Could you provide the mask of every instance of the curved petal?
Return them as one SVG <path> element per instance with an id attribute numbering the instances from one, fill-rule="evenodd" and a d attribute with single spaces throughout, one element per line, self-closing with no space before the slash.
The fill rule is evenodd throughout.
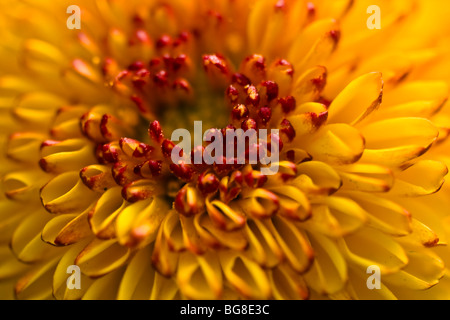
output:
<path id="1" fill-rule="evenodd" d="M 366 268 L 362 268 L 359 266 L 355 266 L 349 265 L 348 276 L 348 290 L 353 299 L 360 300 L 396 300 L 398 299 L 390 289 L 382 282 L 379 289 L 373 290 L 368 289 L 367 284 L 367 280 L 370 275 L 366 273 Z"/>
<path id="2" fill-rule="evenodd" d="M 18 103 L 14 105 L 12 112 L 14 116 L 28 123 L 32 123 L 35 126 L 42 126 L 43 124 L 48 125 L 48 121 L 53 117 L 55 111 L 62 105 L 66 104 L 67 102 L 59 96 L 54 95 L 43 91 L 27 90 L 28 92 L 22 95 L 18 101 Z"/>
<path id="3" fill-rule="evenodd" d="M 448 172 L 446 165 L 442 162 L 430 160 L 422 160 L 396 175 L 395 183 L 389 194 L 397 196 L 405 196 L 410 197 L 428 195 L 439 191 L 444 182 L 444 178 Z"/>
<path id="4" fill-rule="evenodd" d="M 89 287 L 84 295 L 83 294 L 82 300 L 114 300 L 116 297 L 117 291 L 121 281 L 123 273 L 123 269 L 119 269 L 108 273 L 102 277 L 94 280 Z"/>
<path id="5" fill-rule="evenodd" d="M 93 154 L 94 145 L 88 139 L 70 139 L 61 142 L 53 141 L 48 141 L 44 142 L 41 148 L 41 157 L 40 164 L 45 172 L 59 173 L 74 170 L 78 170 L 90 164 L 97 162 Z"/>
<path id="6" fill-rule="evenodd" d="M 190 253 L 183 253 L 180 257 L 180 261 L 176 277 L 178 285 L 182 293 L 189 299 L 217 299 L 221 297 L 223 284 L 222 281 L 222 272 L 219 260 L 215 253 L 209 252 L 199 257 Z"/>
<path id="7" fill-rule="evenodd" d="M 248 220 L 245 230 L 248 241 L 248 251 L 256 262 L 260 265 L 267 268 L 274 268 L 283 258 L 283 253 L 273 234 L 266 224 L 259 220 Z"/>
<path id="8" fill-rule="evenodd" d="M 286 265 L 282 264 L 275 268 L 268 270 L 269 279 L 270 279 L 273 292 L 274 298 L 278 300 L 306 300 L 309 296 L 309 289 L 305 281 L 302 276 L 299 276 L 296 272 Z"/>
<path id="9" fill-rule="evenodd" d="M 50 219 L 51 215 L 42 211 L 42 209 L 31 214 L 25 219 L 21 223 L 14 232 L 14 233 L 11 239 L 11 247 L 13 252 L 20 261 L 27 262 L 35 262 L 48 259 L 56 254 L 60 253 L 63 248 L 55 248 L 50 246 L 41 239 L 41 230 Z"/>
<path id="10" fill-rule="evenodd" d="M 404 208 L 398 204 L 388 199 L 375 195 L 364 193 L 359 193 L 349 193 L 349 197 L 358 203 L 368 214 L 368 225 L 369 225 L 386 233 L 396 236 L 404 236 L 412 232 L 411 214 Z"/>
<path id="11" fill-rule="evenodd" d="M 26 201 L 30 201 L 35 200 L 36 193 L 39 192 L 38 188 L 48 179 L 42 171 L 38 170 L 20 170 L 7 173 L 2 177 L 1 184 L 2 189 L 6 197 L 12 200 Z"/>
<path id="12" fill-rule="evenodd" d="M 339 241 L 339 245 L 348 260 L 365 270 L 368 266 L 377 265 L 380 269 L 382 275 L 397 272 L 408 264 L 408 257 L 402 246 L 391 237 L 375 229 L 369 227 L 365 227 Z"/>
<path id="13" fill-rule="evenodd" d="M 17 260 L 10 248 L 6 245 L 2 245 L 0 248 L 0 261 L 2 261 L 0 268 L 0 278 L 3 282 L 6 279 L 22 273 L 28 269 L 28 265 Z"/>
<path id="14" fill-rule="evenodd" d="M 151 264 L 151 256 L 152 246 L 148 246 L 140 250 L 139 250 L 129 263 L 121 280 L 117 296 L 117 300 L 133 300 L 162 299 L 169 299 L 174 298 L 178 290 L 173 280 L 164 278 L 158 274 Z"/>
<path id="15" fill-rule="evenodd" d="M 255 217 L 256 219 L 269 217 L 275 214 L 279 209 L 279 200 L 277 196 L 273 193 L 265 189 L 259 188 L 257 189 L 243 190 L 242 198 L 238 203 L 244 212 L 251 216 Z"/>
<path id="16" fill-rule="evenodd" d="M 312 68 L 305 71 L 297 80 L 293 85 L 292 94 L 294 97 L 297 104 L 298 105 L 306 102 L 315 101 L 318 99 L 326 83 L 327 71 L 325 67 L 321 66 L 316 66 Z"/>
<path id="17" fill-rule="evenodd" d="M 298 176 L 291 183 L 307 194 L 322 195 L 329 195 L 341 188 L 342 181 L 337 171 L 330 166 L 323 162 L 317 161 L 307 161 L 297 165 L 297 170 Z"/>
<path id="18" fill-rule="evenodd" d="M 67 272 L 69 266 L 73 265 L 76 258 L 79 253 L 88 242 L 90 240 L 85 240 L 77 243 L 70 247 L 70 249 L 62 256 L 57 265 L 53 275 L 53 283 L 52 287 L 53 295 L 56 299 L 61 300 L 76 300 L 80 299 L 85 294 L 87 290 L 90 286 L 93 280 L 87 276 L 81 273 L 80 276 L 80 289 L 69 289 L 67 285 L 67 281 L 70 275 Z"/>
<path id="19" fill-rule="evenodd" d="M 402 146 L 428 146 L 435 141 L 438 135 L 438 131 L 435 127 L 429 120 L 422 118 L 395 118 L 391 119 L 383 120 L 377 122 L 371 123 L 361 128 L 361 132 L 366 140 L 366 149 L 379 149 L 392 148 Z"/>
<path id="20" fill-rule="evenodd" d="M 449 94 L 449 88 L 448 84 L 442 81 L 408 81 L 388 92 L 385 96 L 382 109 L 380 111 L 385 109 L 389 110 L 392 106 L 396 106 L 415 101 L 429 101 L 434 103 L 432 104 L 443 105 Z"/>
<path id="21" fill-rule="evenodd" d="M 249 299 L 268 299 L 271 295 L 271 288 L 269 280 L 263 269 L 256 263 L 246 257 L 230 251 L 222 251 L 220 254 L 220 260 L 225 277 L 240 294 Z"/>
<path id="22" fill-rule="evenodd" d="M 120 212 L 115 223 L 117 236 L 120 244 L 132 247 L 142 247 L 156 239 L 156 236 L 161 223 L 169 210 L 169 205 L 165 199 L 159 197 L 155 197 L 150 199 L 141 201 L 128 206 Z"/>
<path id="23" fill-rule="evenodd" d="M 268 187 L 267 189 L 272 192 L 278 197 L 280 205 L 280 209 L 279 214 L 284 216 L 284 217 L 300 221 L 303 221 L 307 219 L 311 216 L 311 205 L 305 193 L 300 190 L 300 189 L 293 186 L 286 185 L 282 186 L 278 186 Z"/>
<path id="24" fill-rule="evenodd" d="M 116 230 L 115 223 L 118 216 L 127 206 L 128 204 L 121 196 L 121 187 L 115 187 L 108 190 L 103 194 L 89 213 L 88 220 L 91 228 L 98 238 L 105 239 L 110 239 L 116 236 Z"/>
<path id="25" fill-rule="evenodd" d="M 360 207 L 358 203 L 350 199 L 333 196 L 324 199 L 321 203 L 313 204 L 312 209 L 313 212 L 311 218 L 305 222 L 305 225 L 312 230 L 322 233 L 330 237 L 341 237 L 356 231 L 365 224 L 368 218 L 366 212 Z"/>
<path id="26" fill-rule="evenodd" d="M 103 240 L 95 239 L 82 249 L 76 257 L 75 264 L 79 266 L 81 270 L 81 272 L 91 277 L 99 277 L 107 274 L 121 267 L 127 260 L 130 254 L 130 249 L 119 244 L 116 239 L 108 240 Z"/>
<path id="27" fill-rule="evenodd" d="M 87 219 L 89 208 L 81 214 L 71 214 L 59 215 L 53 218 L 48 222 L 46 224 L 42 230 L 41 236 L 42 240 L 51 244 L 59 246 L 63 246 L 73 244 L 78 242 L 90 235 L 93 235 Z"/>
<path id="28" fill-rule="evenodd" d="M 56 265 L 60 257 L 56 257 L 36 266 L 20 278 L 17 282 L 15 288 L 15 295 L 17 299 L 24 300 L 44 300 L 52 298 L 52 280 Z"/>
<path id="29" fill-rule="evenodd" d="M 302 273 L 309 269 L 314 259 L 314 252 L 306 235 L 289 221 L 281 217 L 275 217 L 270 220 L 266 220 L 264 223 L 273 235 L 281 249 L 282 252 L 287 261 L 296 272 Z"/>
<path id="30" fill-rule="evenodd" d="M 362 164 L 359 163 L 347 166 L 341 168 L 340 173 L 343 185 L 341 190 L 346 190 L 370 192 L 385 192 L 391 189 L 394 183 L 394 176 L 391 170 L 383 166 L 372 164 Z"/>
<path id="31" fill-rule="evenodd" d="M 315 65 L 321 65 L 324 59 L 328 58 L 335 48 L 339 40 L 339 27 L 336 20 L 332 19 L 321 19 L 314 22 L 306 27 L 300 36 L 293 43 L 287 55 L 287 59 L 293 63 L 295 70 L 304 70 Z"/>
<path id="32" fill-rule="evenodd" d="M 206 199 L 206 208 L 209 216 L 213 222 L 217 224 L 219 228 L 229 231 L 242 228 L 245 223 L 245 218 L 243 214 L 233 209 L 228 205 L 221 201 L 216 200 L 210 201 L 210 199 Z"/>
<path id="33" fill-rule="evenodd" d="M 45 137 L 42 133 L 28 132 L 17 132 L 9 137 L 6 148 L 6 155 L 10 158 L 17 161 L 26 162 L 32 162 L 37 163 L 40 158 L 39 152 L 41 144 Z"/>
<path id="34" fill-rule="evenodd" d="M 314 133 L 309 141 L 305 141 L 305 150 L 316 160 L 331 164 L 335 164 L 339 165 L 353 163 L 359 160 L 364 152 L 365 144 L 364 138 L 358 130 L 347 124 L 332 124 L 321 127 L 315 134 Z"/>
<path id="35" fill-rule="evenodd" d="M 47 211 L 54 213 L 69 213 L 82 212 L 97 198 L 97 194 L 88 189 L 81 180 L 78 173 L 74 171 L 69 171 L 55 177 L 42 187 L 40 195 L 42 203 Z"/>
<path id="36" fill-rule="evenodd" d="M 178 263 L 179 253 L 175 251 L 176 248 L 170 246 L 169 237 L 168 239 L 167 233 L 173 231 L 177 222 L 177 212 L 171 211 L 163 220 L 159 229 L 156 237 L 151 259 L 154 266 L 162 275 L 168 277 L 174 274 L 176 270 Z M 180 237 L 181 232 L 177 232 L 178 243 L 182 241 L 180 241 L 181 235 Z"/>
<path id="37" fill-rule="evenodd" d="M 242 229 L 243 228 L 229 231 L 224 230 L 216 225 L 206 214 L 200 214 L 195 217 L 194 221 L 194 225 L 201 239 L 212 248 L 218 248 L 223 247 L 238 251 L 242 251 L 246 248 L 247 244 L 247 240 Z"/>
<path id="38" fill-rule="evenodd" d="M 329 108 L 328 123 L 346 123 L 355 124 L 361 121 L 371 113 L 378 108 L 381 103 L 384 85 L 381 73 L 374 72 L 361 76 L 353 81 L 334 99 Z"/>
<path id="39" fill-rule="evenodd" d="M 444 275 L 445 271 L 444 262 L 436 255 L 431 252 L 425 251 L 418 252 L 416 251 L 411 251 L 407 253 L 408 257 L 408 265 L 397 273 L 389 275 L 383 276 L 383 282 L 386 282 L 390 286 L 391 290 L 394 290 L 393 286 L 399 287 L 403 289 L 420 290 L 428 289 L 437 284 Z"/>
<path id="40" fill-rule="evenodd" d="M 337 293 L 344 288 L 347 280 L 347 267 L 345 259 L 334 242 L 328 238 L 319 234 L 314 234 L 308 233 L 308 237 L 314 250 L 315 258 L 311 268 L 304 276 L 304 278 L 309 287 L 319 293 L 325 295 Z"/>

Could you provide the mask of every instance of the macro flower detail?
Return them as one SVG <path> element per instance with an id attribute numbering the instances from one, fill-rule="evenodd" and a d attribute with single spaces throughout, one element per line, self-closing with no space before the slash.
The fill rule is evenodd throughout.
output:
<path id="1" fill-rule="evenodd" d="M 367 1 L 272 0 L 162 1 L 77 1 L 82 13 L 80 30 L 65 29 L 64 14 L 68 4 L 26 0 L 11 4 L 1 0 L 0 91 L 1 192 L 0 197 L 0 298 L 30 299 L 449 299 L 450 282 L 448 277 L 449 191 L 445 178 L 449 170 L 448 139 L 450 128 L 447 99 L 449 94 L 448 61 L 449 48 L 437 29 L 447 27 L 444 19 L 428 30 L 423 22 L 440 8 L 434 1 L 379 1 L 384 14 L 382 30 L 370 30 L 365 27 Z M 181 127 L 193 133 L 196 120 L 202 123 L 207 139 L 187 152 L 171 134 Z M 237 128 L 243 131 L 266 129 L 267 134 L 247 143 L 242 154 L 226 155 L 225 149 L 238 150 L 236 140 L 227 140 Z M 204 156 L 218 140 L 226 141 L 222 162 L 209 164 Z M 80 290 L 67 288 L 67 266 L 78 265 L 82 274 Z M 269 163 L 249 161 L 253 155 L 279 153 L 274 174 L 264 175 Z M 370 265 L 381 270 L 381 289 L 371 290 L 366 284 Z M 185 160 L 173 161 L 173 153 Z"/>

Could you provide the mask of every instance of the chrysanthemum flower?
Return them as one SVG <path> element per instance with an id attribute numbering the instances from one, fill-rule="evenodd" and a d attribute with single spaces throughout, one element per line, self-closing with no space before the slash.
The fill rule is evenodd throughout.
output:
<path id="1" fill-rule="evenodd" d="M 430 1 L 376 1 L 382 11 L 382 30 L 368 30 L 366 8 L 375 1 L 269 0 L 240 1 L 220 0 L 76 1 L 81 8 L 81 30 L 66 28 L 68 1 L 28 1 L 0 1 L 0 124 L 1 163 L 0 224 L 0 294 L 2 298 L 39 299 L 285 299 L 330 298 L 337 299 L 450 298 L 447 239 L 449 234 L 448 188 L 442 186 L 447 173 L 450 119 L 444 106 L 448 96 L 449 46 L 441 37 L 447 11 Z M 203 129 L 214 128 L 225 137 L 229 129 L 279 129 L 279 134 L 260 138 L 276 144 L 280 148 L 279 172 L 268 177 L 261 173 L 262 165 L 192 164 L 172 162 L 170 155 L 176 143 L 170 140 L 173 129 L 192 128 L 194 121 L 203 121 Z M 81 289 L 69 289 L 66 284 L 70 264 L 81 267 Z M 370 265 L 381 270 L 381 289 L 369 289 L 366 284 Z M 199 146 L 190 155 L 205 152 Z M 434 25 L 426 25 L 433 14 Z"/>

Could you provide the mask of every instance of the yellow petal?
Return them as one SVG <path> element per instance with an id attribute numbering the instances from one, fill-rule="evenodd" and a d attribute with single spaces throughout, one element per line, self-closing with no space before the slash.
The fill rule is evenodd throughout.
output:
<path id="1" fill-rule="evenodd" d="M 0 261 L 2 261 L 0 268 L 0 277 L 1 281 L 22 273 L 26 271 L 29 267 L 24 263 L 18 261 L 11 250 L 7 245 L 2 245 L 0 248 Z"/>
<path id="2" fill-rule="evenodd" d="M 166 278 L 157 272 L 155 272 L 155 276 L 152 293 L 150 297 L 151 300 L 181 300 L 180 295 L 179 288 L 174 280 L 170 278 Z"/>
<path id="3" fill-rule="evenodd" d="M 48 179 L 42 171 L 33 169 L 28 169 L 26 170 L 19 170 L 7 173 L 3 176 L 1 182 L 3 191 L 6 197 L 13 200 L 19 201 L 23 201 L 28 202 L 36 199 L 36 195 L 39 191 L 38 189 L 40 185 L 44 184 L 46 179 Z"/>
<path id="4" fill-rule="evenodd" d="M 300 273 L 305 272 L 312 264 L 314 257 L 314 253 L 305 234 L 289 221 L 281 217 L 275 217 L 270 220 L 266 220 L 265 222 L 268 228 L 273 235 L 281 249 L 285 258 L 286 258 L 291 267 L 296 271 Z"/>
<path id="5" fill-rule="evenodd" d="M 428 195 L 434 193 L 440 190 L 444 182 L 444 178 L 448 172 L 446 165 L 439 161 L 427 160 L 423 160 L 418 162 L 402 172 L 396 175 L 394 187 L 390 190 L 390 194 L 394 195 L 410 197 Z"/>
<path id="6" fill-rule="evenodd" d="M 381 102 L 383 91 L 383 81 L 381 73 L 369 73 L 354 80 L 334 99 L 329 108 L 328 123 L 347 123 L 354 124 L 360 122 L 371 113 L 378 108 Z"/>
<path id="7" fill-rule="evenodd" d="M 268 270 L 269 279 L 270 279 L 273 292 L 274 298 L 280 300 L 306 300 L 309 296 L 309 289 L 303 277 L 299 275 L 289 267 L 283 264 L 273 269 Z"/>
<path id="8" fill-rule="evenodd" d="M 62 247 L 57 249 L 42 241 L 41 236 L 41 230 L 50 219 L 51 215 L 42 211 L 42 209 L 31 214 L 25 219 L 21 223 L 14 232 L 14 233 L 11 239 L 11 247 L 17 258 L 22 261 L 27 262 L 34 262 L 44 260 L 64 250 Z"/>
<path id="9" fill-rule="evenodd" d="M 90 165 L 80 170 L 80 176 L 83 182 L 87 187 L 96 192 L 102 193 L 115 186 L 117 186 L 111 174 L 111 168 L 105 165 Z"/>
<path id="10" fill-rule="evenodd" d="M 54 66 L 51 67 L 60 66 L 64 66 L 67 62 L 66 58 L 59 48 L 47 42 L 41 40 L 35 39 L 28 39 L 24 44 L 25 53 L 27 59 L 34 60 L 41 62 L 45 62 Z M 29 61 L 30 64 L 33 61 Z"/>
<path id="11" fill-rule="evenodd" d="M 317 194 L 328 195 L 333 193 L 341 187 L 342 183 L 341 178 L 337 172 L 330 166 L 323 162 L 317 161 L 307 161 L 297 165 L 298 176 L 291 183 L 307 194 Z"/>
<path id="12" fill-rule="evenodd" d="M 350 190 L 370 192 L 385 192 L 391 189 L 394 182 L 394 177 L 392 171 L 388 168 L 379 165 L 371 164 L 362 164 L 359 163 L 343 167 L 340 171 L 340 175 L 343 183 L 342 190 Z"/>
<path id="13" fill-rule="evenodd" d="M 426 146 L 416 146 L 412 145 L 381 149 L 366 149 L 360 161 L 366 163 L 373 163 L 388 167 L 395 169 L 397 168 L 401 168 L 408 165 L 409 161 L 413 160 L 427 152 L 431 145 Z"/>
<path id="14" fill-rule="evenodd" d="M 296 101 L 297 105 L 301 105 L 303 103 L 312 101 L 316 101 L 319 97 L 321 92 L 324 87 L 326 82 L 327 72 L 326 68 L 322 66 L 317 66 L 312 68 L 305 71 L 297 80 L 294 84 L 292 91 L 292 95 L 293 95 Z"/>
<path id="15" fill-rule="evenodd" d="M 272 14 L 270 19 L 266 20 L 269 17 L 262 18 L 266 21 L 265 25 L 265 29 L 258 30 L 258 32 L 262 33 L 263 37 L 260 42 L 257 50 L 253 52 L 264 52 L 270 59 L 272 56 L 274 51 L 279 51 L 278 47 L 273 45 L 280 37 L 280 33 L 283 32 L 288 15 L 284 10 L 277 10 L 272 3 Z"/>
<path id="16" fill-rule="evenodd" d="M 142 247 L 155 240 L 159 226 L 169 210 L 169 205 L 165 199 L 158 197 L 147 199 L 130 205 L 121 211 L 116 221 L 116 231 L 120 244 L 124 245 Z"/>
<path id="17" fill-rule="evenodd" d="M 165 217 L 159 230 L 155 241 L 154 248 L 152 255 L 152 262 L 155 268 L 163 275 L 168 277 L 174 274 L 178 264 L 178 259 L 179 255 L 174 249 L 169 247 L 169 242 L 165 234 L 165 229 L 167 224 L 173 229 L 173 223 L 171 223 L 171 220 L 176 222 L 176 219 L 169 219 L 178 213 L 174 212 L 173 215 L 169 214 Z"/>
<path id="18" fill-rule="evenodd" d="M 375 229 L 369 227 L 359 228 L 357 232 L 347 236 L 339 242 L 340 247 L 347 259 L 365 270 L 368 266 L 377 265 L 381 271 L 381 275 L 397 272 L 408 263 L 408 258 L 403 248 L 391 237 Z"/>
<path id="19" fill-rule="evenodd" d="M 205 253 L 206 249 L 205 243 L 201 240 L 203 240 L 201 236 L 197 231 L 195 226 L 194 217 L 186 217 L 182 215 L 178 215 L 180 220 L 182 229 L 184 246 L 190 251 L 194 254 L 200 255 Z"/>
<path id="20" fill-rule="evenodd" d="M 438 284 L 432 287 L 425 290 L 419 290 L 411 291 L 407 286 L 403 287 L 393 287 L 392 290 L 399 299 L 406 300 L 450 300 L 450 273 L 447 267 L 444 271 L 444 277 L 440 279 Z"/>
<path id="21" fill-rule="evenodd" d="M 233 230 L 238 229 L 243 227 L 245 223 L 245 218 L 242 213 L 232 209 L 231 207 L 221 201 L 216 200 L 210 201 L 210 199 L 206 199 L 206 208 L 209 215 L 211 219 L 216 225 L 222 229 L 230 231 Z"/>
<path id="22" fill-rule="evenodd" d="M 281 248 L 270 229 L 268 228 L 267 224 L 259 220 L 248 220 L 245 230 L 248 241 L 249 246 L 248 247 L 249 252 L 255 261 L 260 265 L 264 267 L 271 268 L 275 266 L 281 261 L 283 257 L 283 253 Z"/>
<path id="23" fill-rule="evenodd" d="M 10 241 L 11 237 L 17 226 L 24 218 L 24 216 L 28 215 L 30 208 L 27 206 L 23 207 L 23 204 L 11 201 L 3 198 L 0 202 L 0 240 L 2 243 L 6 243 Z M 16 214 L 11 215 L 10 212 L 14 212 Z"/>
<path id="24" fill-rule="evenodd" d="M 407 117 L 420 117 L 427 118 L 436 113 L 442 105 L 442 101 L 423 101 L 413 101 L 395 105 L 387 107 L 382 107 L 375 113 L 371 119 L 372 121 L 392 118 Z"/>
<path id="25" fill-rule="evenodd" d="M 151 265 L 151 255 L 152 247 L 148 246 L 138 251 L 127 266 L 126 270 L 122 278 L 118 292 L 117 297 L 118 300 L 140 300 L 149 299 L 153 291 L 156 270 Z"/>
<path id="26" fill-rule="evenodd" d="M 122 198 L 121 193 L 122 187 L 115 187 L 106 191 L 100 198 L 95 205 L 95 206 L 89 213 L 89 222 L 93 232 L 101 239 L 108 239 L 112 238 L 116 235 L 115 228 L 115 224 L 117 217 L 127 206 L 127 202 Z"/>
<path id="27" fill-rule="evenodd" d="M 174 210 L 170 210 L 165 218 L 161 224 L 160 228 L 162 231 L 167 242 L 167 244 L 171 251 L 180 252 L 185 250 L 186 248 L 184 241 L 183 229 L 182 227 L 181 220 L 180 216 L 178 212 Z"/>
<path id="28" fill-rule="evenodd" d="M 71 274 L 67 272 L 69 266 L 74 265 L 74 262 L 78 254 L 88 242 L 89 240 L 86 239 L 75 244 L 65 253 L 59 261 L 53 274 L 53 295 L 56 299 L 61 300 L 79 300 L 85 293 L 90 286 L 93 280 L 88 277 L 82 273 L 80 275 L 80 289 L 69 289 L 67 285 L 67 281 Z"/>
<path id="29" fill-rule="evenodd" d="M 319 234 L 312 234 L 308 233 L 308 237 L 314 250 L 315 259 L 311 268 L 304 276 L 306 282 L 310 288 L 323 295 L 338 293 L 344 286 L 347 280 L 347 268 L 345 260 L 335 243 L 328 238 Z"/>
<path id="30" fill-rule="evenodd" d="M 210 247 L 215 248 L 223 246 L 223 247 L 233 249 L 231 250 L 241 251 L 245 249 L 247 245 L 247 241 L 245 237 L 244 233 L 242 229 L 238 229 L 229 231 L 224 230 L 216 225 L 207 215 L 201 214 L 194 221 L 194 225 L 202 240 L 206 242 Z"/>
<path id="31" fill-rule="evenodd" d="M 416 252 L 411 250 L 408 254 L 408 265 L 397 273 L 389 275 L 383 276 L 383 282 L 385 282 L 389 285 L 391 290 L 394 290 L 393 286 L 399 287 L 403 289 L 420 290 L 428 289 L 437 284 L 444 274 L 445 270 L 443 261 L 436 255 L 428 251 Z"/>
<path id="32" fill-rule="evenodd" d="M 72 170 L 79 170 L 87 165 L 97 162 L 92 151 L 93 145 L 84 139 L 70 139 L 60 142 L 53 142 L 49 145 L 44 143 L 41 149 L 41 154 L 42 158 L 40 162 L 41 167 L 47 172 L 61 173 Z"/>
<path id="33" fill-rule="evenodd" d="M 97 195 L 86 187 L 81 180 L 78 173 L 74 171 L 69 171 L 55 177 L 42 187 L 40 196 L 42 203 L 47 211 L 54 213 L 68 213 L 83 212 L 97 197 Z"/>
<path id="34" fill-rule="evenodd" d="M 322 161 L 331 164 L 346 164 L 353 163 L 360 159 L 364 150 L 364 139 L 358 130 L 346 124 L 331 124 L 320 128 L 311 138 L 311 140 L 305 142 L 305 149 L 315 160 Z"/>
<path id="35" fill-rule="evenodd" d="M 278 197 L 280 204 L 280 209 L 279 214 L 283 215 L 284 217 L 300 221 L 303 221 L 307 219 L 311 216 L 311 206 L 306 194 L 297 188 L 293 186 L 284 185 L 286 186 L 279 186 L 267 187 L 268 190 L 272 192 Z"/>
<path id="36" fill-rule="evenodd" d="M 264 35 L 265 34 L 261 31 L 266 29 L 266 25 L 267 23 L 266 18 L 269 14 L 270 10 L 272 9 L 270 5 L 272 1 L 268 0 L 264 0 L 256 2 L 250 13 L 248 20 L 247 27 L 247 34 L 249 42 L 249 47 L 254 49 L 258 48 Z"/>
<path id="37" fill-rule="evenodd" d="M 372 289 L 372 290 L 367 287 L 367 279 L 372 275 L 367 273 L 366 272 L 367 268 L 362 268 L 359 266 L 354 266 L 350 265 L 348 272 L 348 282 L 349 280 L 348 290 L 352 298 L 358 300 L 397 300 L 397 298 L 383 282 L 383 275 L 381 275 L 381 280 L 380 289 Z"/>
<path id="38" fill-rule="evenodd" d="M 61 141 L 72 138 L 82 138 L 83 134 L 80 128 L 80 120 L 84 114 L 88 111 L 87 107 L 82 105 L 77 105 L 73 106 L 64 106 L 60 108 L 52 124 L 51 133 L 52 138 Z"/>
<path id="39" fill-rule="evenodd" d="M 437 139 L 439 131 L 429 120 L 421 118 L 395 118 L 372 123 L 362 128 L 361 132 L 364 136 L 366 140 L 366 149 L 361 159 L 362 162 L 369 163 L 376 163 L 392 167 L 398 167 L 403 166 L 406 162 L 419 156 L 426 152 Z M 395 136 L 392 136 L 392 132 L 395 132 Z"/>
<path id="40" fill-rule="evenodd" d="M 41 91 L 29 91 L 21 97 L 11 110 L 14 116 L 31 125 L 38 128 L 43 126 L 47 127 L 51 123 L 51 119 L 53 118 L 55 113 L 58 108 L 67 103 L 65 99 L 56 95 Z"/>
<path id="41" fill-rule="evenodd" d="M 438 135 L 438 131 L 429 120 L 421 118 L 393 118 L 369 124 L 361 128 L 361 132 L 366 140 L 366 149 L 380 149 L 393 148 L 403 146 L 415 146 L 428 147 L 435 141 Z"/>
<path id="42" fill-rule="evenodd" d="M 249 299 L 268 299 L 271 295 L 271 288 L 269 280 L 263 269 L 257 264 L 244 256 L 239 255 L 231 251 L 222 251 L 220 254 L 220 259 L 225 277 L 240 294 Z"/>
<path id="43" fill-rule="evenodd" d="M 439 239 L 435 232 L 427 226 L 421 222 L 416 219 L 412 218 L 411 225 L 412 232 L 407 236 L 399 238 L 399 242 L 404 243 L 428 247 L 433 247 L 439 243 Z"/>
<path id="44" fill-rule="evenodd" d="M 256 219 L 269 217 L 275 214 L 279 209 L 279 201 L 277 196 L 273 193 L 265 189 L 259 188 L 257 189 L 248 189 L 243 195 L 243 199 L 239 201 L 239 205 L 242 209 L 247 214 L 255 217 Z"/>
<path id="45" fill-rule="evenodd" d="M 202 256 L 198 256 L 185 252 L 180 257 L 180 261 L 176 277 L 178 285 L 182 293 L 189 299 L 198 299 L 202 300 L 211 299 L 217 299 L 221 297 L 222 291 L 222 270 L 218 258 L 215 253 L 209 252 Z"/>
<path id="46" fill-rule="evenodd" d="M 59 259 L 59 256 L 36 266 L 20 278 L 17 282 L 15 288 L 15 294 L 17 299 L 30 300 L 48 300 L 52 299 L 52 280 L 56 265 Z"/>
<path id="47" fill-rule="evenodd" d="M 98 279 L 95 279 L 89 287 L 85 294 L 83 295 L 82 300 L 112 300 L 116 299 L 116 296 L 119 285 L 123 275 L 123 268 L 110 272 L 104 276 Z"/>
<path id="48" fill-rule="evenodd" d="M 390 85 L 395 85 L 402 80 L 411 72 L 413 65 L 412 59 L 405 53 L 393 52 L 387 51 L 369 58 L 361 61 L 361 65 L 358 66 L 358 72 L 363 73 L 370 72 L 376 70 L 380 72 L 383 76 L 384 82 Z"/>
<path id="49" fill-rule="evenodd" d="M 411 214 L 404 208 L 398 204 L 390 200 L 374 195 L 363 193 L 352 192 L 348 196 L 358 203 L 368 214 L 368 225 L 369 225 L 386 233 L 396 236 L 403 236 L 407 235 L 412 231 Z"/>
<path id="50" fill-rule="evenodd" d="M 339 37 L 339 28 L 336 21 L 332 19 L 322 19 L 314 22 L 306 27 L 300 36 L 296 39 L 288 53 L 287 57 L 294 65 L 294 70 L 304 70 L 315 65 L 321 65 L 324 61 L 333 51 L 336 47 Z"/>
<path id="51" fill-rule="evenodd" d="M 313 230 L 317 231 L 331 237 L 342 237 L 355 231 L 365 224 L 368 218 L 366 212 L 360 207 L 358 203 L 347 198 L 331 196 L 333 197 L 327 197 L 323 200 L 312 206 L 313 213 L 310 219 L 305 222 L 306 225 Z"/>
<path id="52" fill-rule="evenodd" d="M 69 245 L 75 243 L 92 234 L 89 224 L 87 220 L 89 208 L 81 214 L 68 214 L 55 216 L 43 227 L 41 236 L 43 241 L 47 242 L 54 245 Z"/>
<path id="53" fill-rule="evenodd" d="M 382 109 L 389 109 L 391 106 L 395 106 L 414 101 L 430 101 L 437 105 L 442 105 L 448 97 L 449 93 L 449 85 L 442 81 L 408 81 L 394 89 L 385 96 Z"/>
<path id="54" fill-rule="evenodd" d="M 76 257 L 75 264 L 79 266 L 81 270 L 81 272 L 91 277 L 99 277 L 112 272 L 122 266 L 127 260 L 130 254 L 130 249 L 119 244 L 116 239 L 108 240 L 103 240 L 95 239 L 85 247 Z"/>
<path id="55" fill-rule="evenodd" d="M 37 163 L 40 157 L 39 154 L 39 149 L 42 142 L 45 136 L 41 134 L 32 132 L 17 132 L 10 136 L 7 146 L 6 152 L 7 156 L 17 161 L 26 162 L 32 162 Z"/>

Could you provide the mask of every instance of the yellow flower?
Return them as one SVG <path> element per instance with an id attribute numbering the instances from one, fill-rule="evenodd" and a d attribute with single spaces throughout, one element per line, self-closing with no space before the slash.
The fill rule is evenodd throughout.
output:
<path id="1" fill-rule="evenodd" d="M 34 299 L 317 299 L 449 299 L 450 291 L 447 240 L 449 236 L 449 187 L 443 182 L 448 170 L 450 120 L 447 101 L 450 47 L 441 30 L 448 30 L 449 6 L 438 1 L 215 0 L 77 1 L 81 9 L 81 30 L 66 27 L 68 1 L 0 1 L 0 6 L 0 132 L 1 158 L 0 229 L 0 298 Z M 279 129 L 279 134 L 259 138 L 280 148 L 279 171 L 273 175 L 262 175 L 263 164 L 202 164 L 173 163 L 171 133 L 178 128 L 192 128 L 194 121 L 203 121 L 203 129 L 214 128 L 225 137 L 233 128 Z M 381 29 L 368 29 L 366 9 L 375 2 L 381 9 Z M 82 272 L 80 289 L 67 288 L 68 266 L 77 265 Z M 381 288 L 367 286 L 368 270 L 375 265 L 380 271 Z M 203 153 L 206 146 L 192 150 L 191 157 Z"/>

